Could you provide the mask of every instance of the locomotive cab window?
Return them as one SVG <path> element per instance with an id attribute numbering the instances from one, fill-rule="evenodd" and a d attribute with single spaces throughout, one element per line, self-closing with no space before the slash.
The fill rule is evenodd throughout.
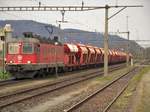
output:
<path id="1" fill-rule="evenodd" d="M 29 43 L 23 43 L 22 50 L 23 54 L 32 54 L 34 50 L 33 51 L 34 47 L 33 49 L 33 44 Z"/>
<path id="2" fill-rule="evenodd" d="M 11 54 L 18 54 L 19 52 L 19 44 L 17 43 L 8 43 L 8 53 Z"/>

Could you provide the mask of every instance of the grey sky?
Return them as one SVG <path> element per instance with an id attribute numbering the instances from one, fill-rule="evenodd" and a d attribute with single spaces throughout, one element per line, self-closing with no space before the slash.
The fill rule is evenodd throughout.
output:
<path id="1" fill-rule="evenodd" d="M 119 5 L 144 5 L 144 7 L 142 8 L 130 8 L 126 9 L 118 15 L 110 20 L 109 23 L 109 31 L 112 32 L 116 32 L 118 28 L 121 31 L 126 31 L 126 17 L 128 14 L 129 18 L 129 29 L 131 33 L 130 39 L 136 39 L 134 40 L 141 39 L 145 39 L 150 40 L 150 12 L 150 0 L 117 0 Z M 95 10 L 97 11 L 81 12 L 66 12 L 65 17 L 65 19 L 70 22 L 65 24 L 64 25 L 63 23 L 62 28 L 76 28 L 91 31 L 95 31 L 95 29 L 98 31 L 103 32 L 104 30 L 104 10 Z M 5 12 L 0 12 L 0 19 L 4 20 L 7 19 L 30 19 L 35 20 L 41 22 L 57 25 L 56 20 L 60 20 L 61 18 L 61 13 L 59 12 L 9 12 L 3 13 Z M 43 5 L 81 5 L 82 0 L 0 0 L 0 6 L 7 6 L 28 5 L 38 5 L 38 2 L 41 1 Z M 116 0 L 84 0 L 86 6 L 87 5 L 97 5 L 102 6 L 106 4 L 112 5 L 116 5 Z M 109 11 L 109 15 L 113 14 L 116 11 L 120 9 L 110 9 Z M 125 38 L 126 38 L 126 35 L 120 35 Z M 150 44 L 150 42 L 145 42 L 145 45 L 146 44 Z"/>

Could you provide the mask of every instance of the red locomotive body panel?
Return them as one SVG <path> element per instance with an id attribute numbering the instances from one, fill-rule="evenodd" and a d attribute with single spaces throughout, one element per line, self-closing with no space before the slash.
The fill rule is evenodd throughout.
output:
<path id="1" fill-rule="evenodd" d="M 40 52 L 38 57 L 41 57 L 39 59 L 39 63 L 44 64 L 50 64 L 55 65 L 55 63 L 60 64 L 58 63 L 63 63 L 64 59 L 63 61 L 64 57 L 64 51 L 62 46 L 49 44 L 43 43 L 41 44 L 40 45 Z"/>
<path id="2" fill-rule="evenodd" d="M 33 53 L 34 49 L 34 46 L 33 48 L 34 44 L 32 43 L 24 43 L 23 45 L 23 42 L 20 42 L 16 43 L 9 43 L 8 48 L 10 49 L 6 52 L 8 52 L 6 56 L 6 63 L 17 64 L 28 64 L 33 63 L 33 64 L 37 63 L 36 55 L 34 51 Z M 28 44 L 31 48 L 31 52 L 29 51 L 28 50 L 26 46 Z M 24 52 L 23 50 L 24 48 Z"/>
<path id="3" fill-rule="evenodd" d="M 16 48 L 14 49 L 16 50 L 15 53 L 12 51 L 8 51 L 7 55 L 6 59 L 7 57 L 6 63 L 17 64 L 39 64 L 37 63 L 44 64 L 52 64 L 56 63 L 57 60 L 57 63 L 63 63 L 63 61 L 64 57 L 63 59 L 64 54 L 63 47 L 61 46 L 57 46 L 50 44 L 38 44 L 38 45 L 31 43 L 25 43 L 21 42 L 17 43 L 7 43 L 9 44 L 8 47 L 15 47 L 14 46 L 14 44 Z M 23 52 L 23 46 L 26 44 L 31 45 L 32 48 L 31 52 Z M 26 49 L 27 51 L 27 47 L 26 45 Z M 12 48 L 8 48 L 10 49 Z"/>
<path id="4" fill-rule="evenodd" d="M 26 42 L 20 41 L 22 42 L 8 43 L 8 47 L 6 58 L 6 70 L 9 71 L 15 74 L 13 75 L 17 78 L 25 77 L 23 78 L 31 78 L 35 76 L 37 72 L 41 72 L 45 70 L 48 71 L 50 71 L 56 67 L 63 67 L 64 65 L 64 50 L 62 46 L 63 45 L 55 45 L 47 43 L 42 43 Z M 22 76 L 20 75 L 21 73 L 22 75 Z M 27 72 L 29 73 L 24 73 Z"/>

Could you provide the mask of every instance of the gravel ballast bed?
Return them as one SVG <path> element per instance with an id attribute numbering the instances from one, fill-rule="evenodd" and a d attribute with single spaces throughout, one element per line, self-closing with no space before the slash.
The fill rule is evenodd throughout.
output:
<path id="1" fill-rule="evenodd" d="M 95 84 L 92 85 L 91 82 L 91 80 L 87 81 L 77 84 L 71 86 L 58 91 L 56 91 L 52 93 L 46 94 L 42 96 L 39 96 L 35 98 L 25 101 L 22 102 L 8 107 L 0 111 L 5 112 L 28 112 L 32 111 L 33 112 L 32 110 L 36 110 L 36 108 L 42 109 L 41 105 L 45 105 L 49 106 L 45 108 L 48 110 L 46 112 L 63 112 L 61 111 L 69 107 L 73 104 L 84 98 L 94 90 L 96 90 L 97 87 L 101 87 L 99 85 Z M 57 102 L 54 101 L 59 101 L 59 103 Z M 53 104 L 51 103 L 56 102 Z M 70 95 L 67 95 L 68 94 Z M 66 98 L 63 98 L 64 97 Z M 48 104 L 49 103 L 51 104 Z M 44 106 L 43 107 L 44 109 Z"/>

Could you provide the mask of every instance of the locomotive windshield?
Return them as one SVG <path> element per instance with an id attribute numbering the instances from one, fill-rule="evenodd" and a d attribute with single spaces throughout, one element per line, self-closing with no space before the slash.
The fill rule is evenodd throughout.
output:
<path id="1" fill-rule="evenodd" d="M 25 54 L 29 54 L 33 53 L 33 45 L 30 43 L 23 43 L 23 53 Z"/>
<path id="2" fill-rule="evenodd" d="M 18 54 L 19 52 L 19 44 L 17 43 L 9 43 L 8 46 L 8 53 L 11 54 Z"/>

